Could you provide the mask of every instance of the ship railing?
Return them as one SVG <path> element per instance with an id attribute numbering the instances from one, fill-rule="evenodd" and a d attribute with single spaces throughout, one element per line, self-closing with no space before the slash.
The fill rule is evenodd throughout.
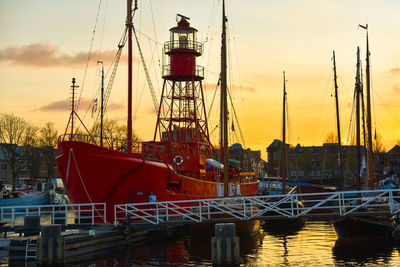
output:
<path id="1" fill-rule="evenodd" d="M 203 52 L 203 44 L 199 42 L 195 41 L 185 41 L 175 40 L 173 41 L 168 41 L 164 43 L 164 53 L 168 53 L 172 51 L 170 50 L 189 50 L 189 52 L 194 51 L 196 54 L 201 55 Z"/>
<path id="2" fill-rule="evenodd" d="M 100 136 L 97 136 L 85 134 L 73 134 L 75 135 L 68 134 L 64 134 L 59 136 L 58 142 L 68 141 L 70 140 L 83 142 L 98 145 L 100 145 Z M 121 151 L 126 152 L 127 150 L 127 139 L 113 138 L 107 137 L 103 137 L 103 147 L 109 148 L 109 149 Z M 132 147 L 132 151 L 135 153 L 139 153 L 141 152 L 142 144 L 141 142 L 133 140 Z"/>
<path id="3" fill-rule="evenodd" d="M 256 219 L 275 219 L 305 217 L 320 217 L 331 218 L 343 216 L 361 216 L 370 215 L 374 216 L 379 214 L 400 216 L 400 189 L 388 189 L 384 190 L 346 191 L 299 194 L 293 193 L 285 195 L 254 196 L 248 197 L 236 197 L 205 199 L 173 201 L 141 203 L 114 205 L 114 212 L 115 224 L 121 223 L 129 218 L 132 223 L 151 225 L 170 223 L 189 223 L 242 221 Z"/>
<path id="4" fill-rule="evenodd" d="M 5 222 L 13 228 L 19 225 L 23 225 L 25 216 L 39 216 L 41 223 L 61 224 L 66 225 L 76 223 L 87 223 L 94 224 L 99 222 L 106 223 L 106 203 L 92 203 L 88 204 L 67 204 L 45 205 L 36 205 L 14 206 L 4 206 L 0 207 L 0 220 Z"/>
<path id="5" fill-rule="evenodd" d="M 162 75 L 163 77 L 176 76 L 180 76 L 180 74 L 172 73 L 171 69 L 171 65 L 163 65 L 162 71 Z M 204 67 L 202 66 L 196 65 L 194 71 L 190 75 L 198 77 L 204 78 Z M 184 67 L 187 65 L 183 64 L 181 65 Z M 183 76 L 187 75 L 189 75 L 185 73 Z M 180 65 L 175 65 L 176 67 Z"/>

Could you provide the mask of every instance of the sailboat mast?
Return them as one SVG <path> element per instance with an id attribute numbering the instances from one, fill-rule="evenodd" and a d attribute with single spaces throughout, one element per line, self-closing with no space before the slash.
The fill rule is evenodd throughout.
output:
<path id="1" fill-rule="evenodd" d="M 357 139 L 356 143 L 357 147 L 357 159 L 358 165 L 357 163 L 358 168 L 357 173 L 357 188 L 359 192 L 361 189 L 361 158 L 360 137 L 360 91 L 361 87 L 360 74 L 360 50 L 358 46 L 357 48 L 357 62 L 356 83 L 356 127 L 357 131 L 356 136 Z"/>
<path id="2" fill-rule="evenodd" d="M 340 177 L 338 181 L 338 188 L 340 192 L 343 188 L 343 181 L 344 177 L 343 172 L 343 159 L 341 141 L 340 122 L 339 109 L 338 98 L 338 94 L 337 75 L 336 68 L 335 51 L 333 51 L 333 58 L 334 78 L 335 93 L 336 111 L 337 130 L 338 138 L 338 143 L 340 171 Z"/>
<path id="3" fill-rule="evenodd" d="M 368 23 L 365 27 L 367 31 L 366 40 L 366 77 L 367 109 L 367 139 L 368 143 L 367 148 L 368 161 L 369 181 L 369 187 L 371 190 L 374 189 L 374 181 L 375 177 L 374 170 L 374 164 L 372 144 L 372 138 L 371 115 L 371 109 L 370 76 L 370 54 L 369 50 L 368 29 Z"/>
<path id="4" fill-rule="evenodd" d="M 228 195 L 228 187 L 229 171 L 228 139 L 227 104 L 227 69 L 226 46 L 226 21 L 227 19 L 225 13 L 225 1 L 223 0 L 222 3 L 222 33 L 221 37 L 222 41 L 221 50 L 221 110 L 221 145 L 220 147 L 221 151 L 221 155 L 223 155 L 224 169 L 223 178 L 224 176 L 224 196 L 227 197 Z"/>
<path id="5" fill-rule="evenodd" d="M 101 88 L 101 112 L 100 129 L 100 146 L 103 146 L 103 125 L 104 107 L 104 66 L 102 65 Z M 99 62 L 102 63 L 104 62 Z"/>
<path id="6" fill-rule="evenodd" d="M 132 0 L 127 0 L 127 16 L 126 25 L 128 32 L 128 105 L 127 128 L 127 145 L 128 153 L 131 154 L 132 152 L 132 30 L 133 26 L 132 21 Z"/>
<path id="7" fill-rule="evenodd" d="M 285 71 L 283 71 L 283 118 L 282 123 L 283 121 L 282 128 L 282 153 L 281 168 L 282 188 L 282 194 L 285 194 L 286 182 L 286 90 L 285 81 L 286 83 L 285 76 Z"/>
<path id="8" fill-rule="evenodd" d="M 71 142 L 73 140 L 74 130 L 74 116 L 76 111 L 75 110 L 75 89 L 79 87 L 80 86 L 75 85 L 76 83 L 76 82 L 75 78 L 72 78 L 72 87 L 71 85 L 72 90 L 71 107 L 71 118 L 70 116 L 71 122 L 71 133 L 70 138 Z"/>

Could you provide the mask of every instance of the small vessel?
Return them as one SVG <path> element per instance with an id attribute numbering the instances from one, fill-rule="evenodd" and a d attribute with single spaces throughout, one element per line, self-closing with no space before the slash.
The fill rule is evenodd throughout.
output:
<path id="1" fill-rule="evenodd" d="M 0 207 L 11 206 L 27 206 L 40 205 L 44 205 L 49 204 L 50 195 L 48 193 L 40 192 L 31 192 L 29 193 L 22 192 L 18 193 L 13 196 L 3 196 L 0 200 Z"/>
<path id="2" fill-rule="evenodd" d="M 49 204 L 50 198 L 49 193 L 27 188 L 25 189 L 20 188 L 19 191 L 11 192 L 11 187 L 9 188 L 0 181 L 0 207 L 11 206 L 23 206 L 42 205 Z"/>
<path id="3" fill-rule="evenodd" d="M 280 168 L 281 180 L 281 191 L 280 195 L 286 195 L 287 162 L 286 158 L 287 158 L 286 132 L 286 122 L 287 118 L 286 114 L 287 104 L 287 100 L 286 83 L 285 72 L 283 72 L 283 110 L 282 131 L 281 162 Z M 291 233 L 295 232 L 299 230 L 304 226 L 306 221 L 305 217 L 296 217 L 298 218 L 293 218 L 275 219 L 265 220 L 263 225 L 263 229 L 271 233 Z M 278 207 L 285 208 L 291 208 L 286 204 L 282 204 Z M 297 204 L 302 207 L 304 207 L 303 202 L 298 202 Z M 288 194 L 295 192 L 296 188 L 293 188 Z"/>
<path id="4" fill-rule="evenodd" d="M 164 51 L 169 59 L 168 64 L 163 66 L 162 75 L 164 81 L 153 141 L 134 143 L 132 139 L 132 33 L 133 29 L 132 18 L 132 1 L 128 0 L 126 29 L 128 38 L 128 103 L 127 140 L 122 141 L 123 145 L 118 148 L 105 147 L 102 141 L 103 137 L 95 137 L 89 134 L 84 138 L 77 139 L 73 123 L 75 117 L 79 118 L 75 113 L 73 98 L 72 103 L 70 134 L 60 135 L 56 161 L 71 203 L 94 203 L 105 202 L 107 207 L 107 221 L 112 223 L 114 219 L 113 209 L 116 204 L 212 198 L 237 195 L 248 196 L 257 195 L 258 181 L 253 178 L 230 179 L 227 164 L 208 164 L 212 158 L 212 146 L 209 136 L 207 117 L 204 101 L 202 81 L 204 77 L 204 68 L 196 64 L 196 58 L 202 55 L 203 49 L 202 43 L 197 41 L 197 30 L 190 26 L 189 18 L 178 14 L 179 20 L 177 26 L 170 29 L 170 40 L 164 43 Z M 76 88 L 75 80 L 73 79 L 72 89 Z M 226 173 L 227 177 L 223 176 L 222 173 Z"/>
<path id="5" fill-rule="evenodd" d="M 383 215 L 374 216 L 362 216 L 341 217 L 332 221 L 334 227 L 339 239 L 354 241 L 355 240 L 384 240 L 389 237 L 394 226 L 394 219 L 392 215 L 385 216 Z M 375 185 L 373 153 L 372 148 L 371 112 L 370 89 L 370 64 L 369 60 L 370 56 L 368 40 L 368 25 L 364 26 L 359 26 L 367 30 L 366 55 L 366 80 L 367 102 L 366 114 L 367 126 L 367 157 L 369 189 L 373 190 Z M 360 74 L 360 51 L 358 46 L 357 51 L 357 62 L 356 85 L 355 91 L 356 101 L 356 112 L 357 134 L 358 176 L 357 188 L 361 191 L 361 152 L 360 137 L 361 133 L 360 128 L 360 103 L 362 103 L 362 90 Z M 376 212 L 382 211 L 383 209 L 375 208 L 367 211 Z M 362 104 L 362 109 L 364 108 Z"/>

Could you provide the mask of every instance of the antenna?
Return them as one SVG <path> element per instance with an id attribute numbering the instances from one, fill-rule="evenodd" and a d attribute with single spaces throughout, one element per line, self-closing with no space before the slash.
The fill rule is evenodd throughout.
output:
<path id="1" fill-rule="evenodd" d="M 190 18 L 186 16 L 179 14 L 178 13 L 176 18 L 177 22 L 180 20 L 185 19 L 186 20 L 190 20 Z"/>

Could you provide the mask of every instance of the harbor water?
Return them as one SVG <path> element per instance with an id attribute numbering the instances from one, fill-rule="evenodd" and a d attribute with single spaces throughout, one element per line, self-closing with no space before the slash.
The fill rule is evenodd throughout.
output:
<path id="1" fill-rule="evenodd" d="M 369 242 L 346 242 L 338 241 L 333 226 L 328 222 L 313 221 L 307 222 L 304 227 L 296 233 L 288 234 L 273 234 L 262 231 L 253 237 L 240 237 L 240 266 L 246 266 L 400 266 L 400 247 L 385 243 Z M 71 266 L 194 266 L 212 266 L 210 237 L 202 237 L 194 236 L 188 231 L 183 231 L 167 237 L 161 236 L 127 248 L 99 253 L 66 265 Z M 29 263 L 29 266 L 40 266 L 33 263 Z M 6 267 L 7 263 L 3 261 L 2 265 Z"/>

